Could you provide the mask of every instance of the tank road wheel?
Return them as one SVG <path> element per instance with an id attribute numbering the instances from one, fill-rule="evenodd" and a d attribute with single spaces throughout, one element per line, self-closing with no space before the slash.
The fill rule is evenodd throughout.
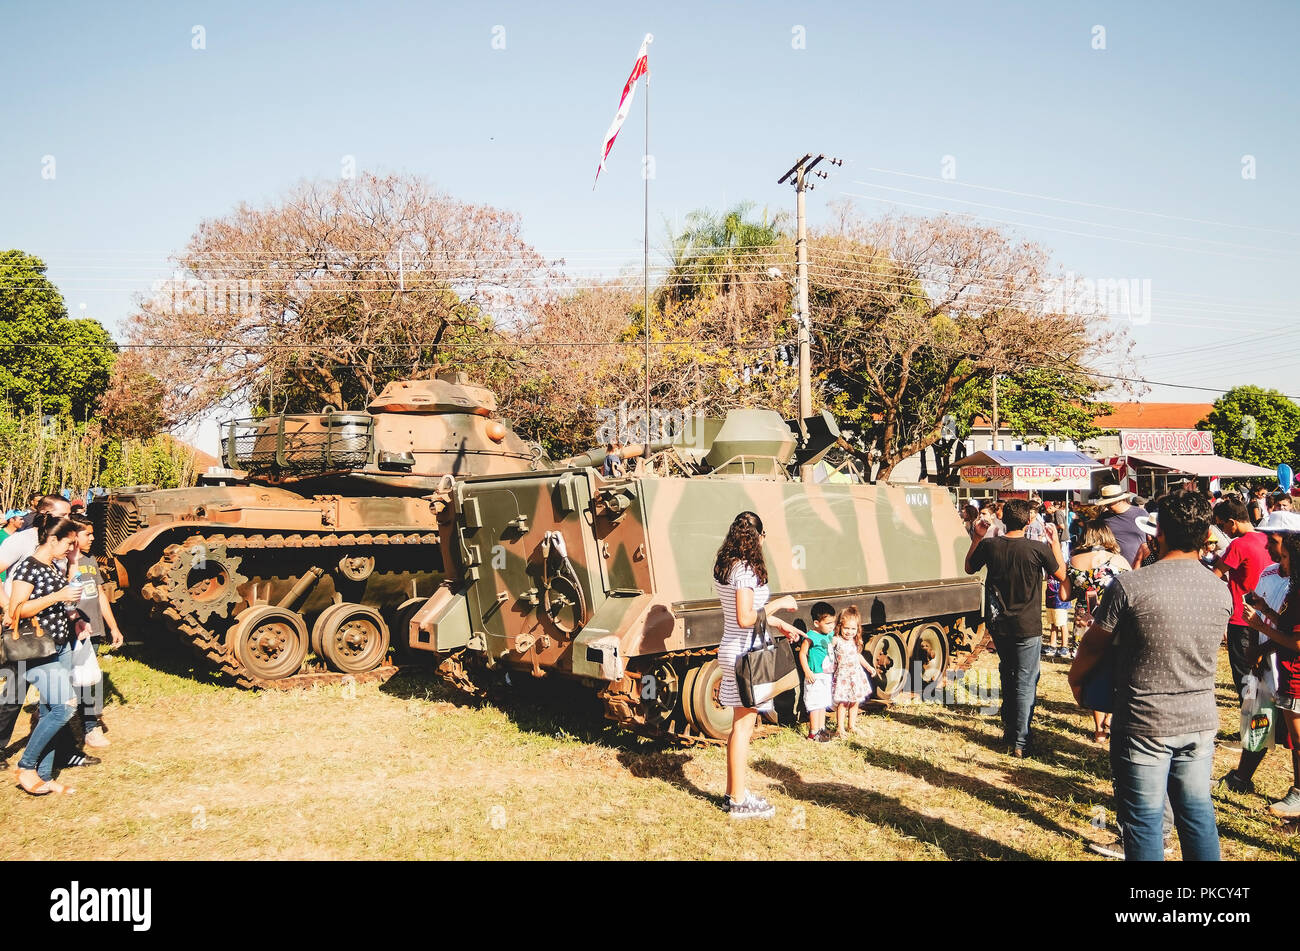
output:
<path id="1" fill-rule="evenodd" d="M 398 658 L 411 659 L 412 655 L 420 652 L 411 650 L 409 643 L 409 634 L 410 624 L 414 617 L 426 602 L 427 598 L 417 597 L 409 599 L 398 606 L 393 616 L 393 623 L 390 628 L 390 644 L 395 648 L 395 652 Z"/>
<path id="2" fill-rule="evenodd" d="M 719 702 L 719 694 L 722 678 L 722 670 L 715 657 L 687 674 L 694 675 L 690 680 L 689 704 L 686 708 L 692 726 L 701 733 L 714 739 L 725 739 L 730 733 L 733 719 L 732 710 Z"/>
<path id="3" fill-rule="evenodd" d="M 328 606 L 318 615 L 311 629 L 309 643 L 310 649 L 320 660 L 325 661 L 321 633 L 332 625 L 332 618 L 336 616 L 341 608 L 345 608 L 348 604 L 339 602 Z"/>
<path id="4" fill-rule="evenodd" d="M 361 673 L 377 668 L 387 655 L 389 644 L 389 630 L 378 611 L 368 606 L 344 603 L 335 605 L 323 612 L 312 631 L 312 645 L 333 669 L 346 673 Z"/>
<path id="5" fill-rule="evenodd" d="M 699 667 L 690 667 L 682 677 L 679 690 L 680 696 L 680 708 L 683 722 L 694 730 L 696 721 L 691 702 L 695 681 L 699 671 Z"/>
<path id="6" fill-rule="evenodd" d="M 278 680 L 298 673 L 306 659 L 308 640 L 305 622 L 298 614 L 269 605 L 257 605 L 242 611 L 227 634 L 227 641 L 235 657 L 252 677 L 264 680 Z"/>
<path id="7" fill-rule="evenodd" d="M 948 640 L 939 624 L 931 622 L 913 628 L 908 637 L 909 673 L 911 677 L 911 689 L 919 693 L 927 688 L 934 689 L 941 685 L 944 672 L 949 664 Z"/>
<path id="8" fill-rule="evenodd" d="M 876 657 L 882 653 L 888 658 L 888 669 L 882 672 L 882 677 L 874 680 L 875 698 L 885 700 L 892 700 L 901 692 L 908 680 L 908 654 L 901 636 L 893 632 L 879 633 L 869 640 L 864 648 L 874 666 Z"/>

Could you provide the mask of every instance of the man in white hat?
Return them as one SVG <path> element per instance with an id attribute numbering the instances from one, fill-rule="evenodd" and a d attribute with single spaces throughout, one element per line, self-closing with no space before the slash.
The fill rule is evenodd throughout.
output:
<path id="1" fill-rule="evenodd" d="M 1147 514 L 1144 510 L 1137 508 L 1130 504 L 1133 494 L 1125 491 L 1118 485 L 1111 484 L 1102 487 L 1100 493 L 1089 500 L 1090 504 L 1101 507 L 1099 518 L 1105 522 L 1119 544 L 1123 557 L 1134 567 L 1139 566 L 1146 554 L 1146 535 L 1136 521 Z"/>
<path id="2" fill-rule="evenodd" d="M 1274 628 L 1290 588 L 1289 559 L 1284 556 L 1283 543 L 1285 536 L 1300 533 L 1300 513 L 1276 511 L 1265 516 L 1255 530 L 1267 538 L 1267 552 L 1275 562 L 1262 571 L 1252 594 L 1246 595 L 1243 613 L 1251 618 L 1251 628 L 1257 628 L 1256 617 Z M 1252 752 L 1243 749 L 1237 766 L 1220 778 L 1215 789 L 1215 796 L 1222 796 L 1228 792 L 1251 794 L 1255 792 L 1253 777 L 1267 750 Z M 1254 673 L 1276 694 L 1278 684 L 1276 658 L 1273 649 L 1263 649 L 1271 641 L 1266 634 L 1258 632 L 1258 641 L 1248 659 L 1248 670 Z M 1277 744 L 1287 749 L 1292 749 L 1289 733 L 1280 717 L 1275 735 Z M 1300 809 L 1286 815 L 1300 814 Z"/>

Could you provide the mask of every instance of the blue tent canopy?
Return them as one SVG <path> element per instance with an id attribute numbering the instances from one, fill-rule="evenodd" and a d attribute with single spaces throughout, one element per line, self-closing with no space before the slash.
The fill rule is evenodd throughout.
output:
<path id="1" fill-rule="evenodd" d="M 958 468 L 971 465 L 998 466 L 1073 466 L 1084 465 L 1094 469 L 1107 468 L 1102 463 L 1077 451 L 990 450 L 977 452 L 967 456 L 953 465 Z"/>

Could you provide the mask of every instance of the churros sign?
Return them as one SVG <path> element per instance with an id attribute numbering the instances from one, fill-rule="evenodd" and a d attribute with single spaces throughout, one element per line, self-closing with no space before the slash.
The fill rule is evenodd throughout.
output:
<path id="1" fill-rule="evenodd" d="M 1198 430 L 1120 430 L 1121 452 L 1126 455 L 1145 452 L 1163 454 L 1181 454 L 1212 455 L 1214 451 L 1212 433 Z"/>

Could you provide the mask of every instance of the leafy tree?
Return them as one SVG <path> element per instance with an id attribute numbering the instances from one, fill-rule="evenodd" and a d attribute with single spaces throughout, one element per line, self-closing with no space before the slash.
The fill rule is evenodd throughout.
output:
<path id="1" fill-rule="evenodd" d="M 1037 435 L 1069 440 L 1078 445 L 1101 434 L 1103 430 L 1095 425 L 1095 418 L 1112 411 L 1112 405 L 1095 400 L 1101 388 L 1096 381 L 1082 374 L 1066 374 L 1040 369 L 1021 369 L 999 376 L 999 426 L 1017 437 Z M 977 412 L 986 419 L 992 419 L 991 384 L 982 380 L 972 401 Z"/>
<path id="2" fill-rule="evenodd" d="M 1087 370 L 1102 353 L 1123 356 L 1122 342 L 1113 333 L 1099 332 L 1088 314 L 1054 312 L 1044 305 L 1044 287 L 1051 278 L 1046 251 L 1035 245 L 1016 241 L 994 229 L 955 218 L 886 218 L 864 222 L 845 212 L 838 227 L 813 242 L 813 363 L 825 403 L 855 427 L 858 446 L 878 462 L 877 478 L 887 479 L 896 463 L 932 445 L 942 436 L 944 417 L 953 416 L 999 374 L 1046 371 L 1030 380 L 1029 392 L 1038 394 L 1018 409 L 1026 421 L 1078 428 L 1081 423 L 1062 408 L 1046 413 L 1044 387 L 1056 380 L 1056 398 L 1066 402 L 1075 392 L 1095 393 L 1100 389 Z"/>
<path id="3" fill-rule="evenodd" d="M 70 414 L 82 420 L 91 414 L 107 386 L 116 357 L 116 346 L 108 332 L 96 321 L 88 319 L 69 319 L 63 297 L 46 275 L 46 266 L 42 260 L 19 250 L 0 251 L 0 384 L 10 404 L 25 409 L 39 409 L 50 415 Z"/>
<path id="4" fill-rule="evenodd" d="M 433 375 L 438 369 L 454 366 L 478 371 L 481 360 L 496 359 L 496 347 L 505 331 L 521 323 L 535 300 L 544 296 L 552 275 L 544 260 L 520 237 L 520 219 L 499 209 L 457 201 L 414 176 L 364 176 L 336 183 L 306 183 L 269 208 L 239 207 L 223 218 L 203 222 L 176 261 L 181 275 L 141 302 L 130 323 L 130 341 L 149 346 L 149 363 L 123 369 L 149 373 L 161 383 L 165 398 L 160 415 L 169 423 L 192 419 L 216 407 L 316 411 L 323 405 L 362 407 L 391 379 Z M 148 418 L 152 409 L 118 405 L 133 398 L 132 387 L 115 385 L 107 412 L 116 419 Z"/>
<path id="5" fill-rule="evenodd" d="M 1225 456 L 1268 468 L 1284 463 L 1295 465 L 1300 459 L 1300 407 L 1279 391 L 1248 385 L 1233 388 L 1216 400 L 1209 415 L 1197 427 L 1214 433 L 1216 452 Z"/>
<path id="6" fill-rule="evenodd" d="M 68 488 L 78 493 L 93 485 L 109 487 L 142 484 L 170 487 L 193 484 L 195 472 L 194 450 L 164 433 L 146 440 L 106 438 L 97 420 L 79 421 L 67 416 L 50 418 L 40 411 L 0 407 L 0 509 L 24 506 L 31 492 L 49 493 Z"/>

